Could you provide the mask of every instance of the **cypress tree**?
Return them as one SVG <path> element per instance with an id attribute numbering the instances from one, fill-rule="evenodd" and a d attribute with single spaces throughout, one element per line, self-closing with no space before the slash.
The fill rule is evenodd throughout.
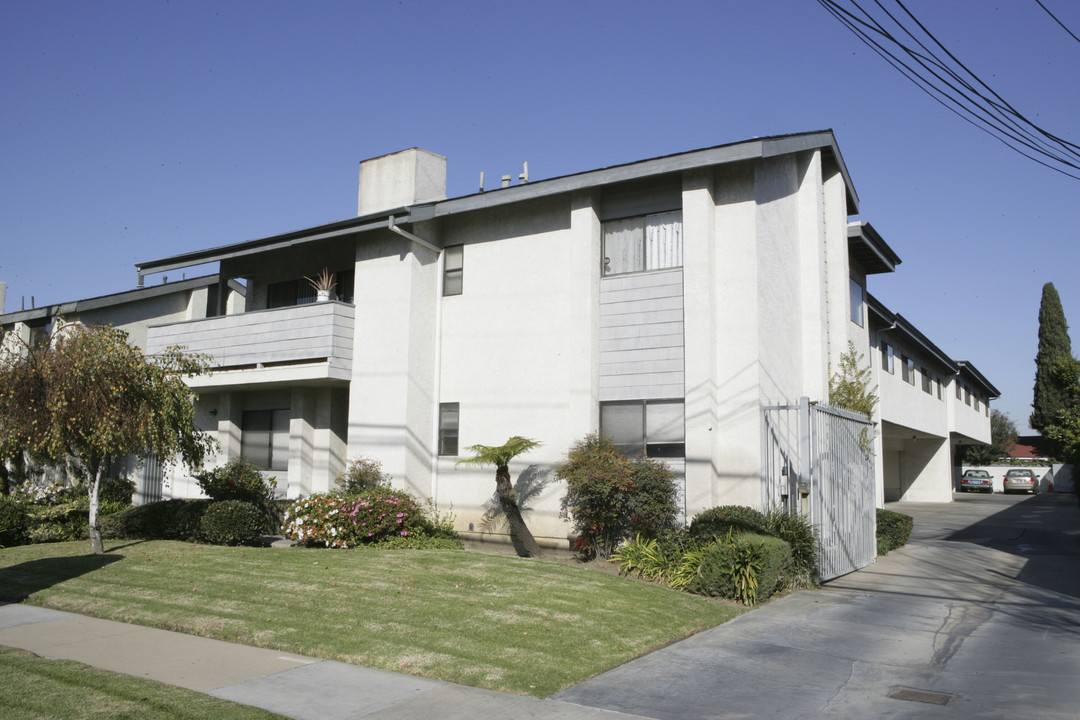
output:
<path id="1" fill-rule="evenodd" d="M 1056 364 L 1072 358 L 1071 343 L 1068 333 L 1068 328 L 1059 295 L 1052 283 L 1045 283 L 1039 313 L 1039 339 L 1038 352 L 1035 359 L 1036 371 L 1033 398 L 1033 411 L 1029 420 L 1030 427 L 1040 432 L 1055 422 L 1060 411 L 1068 406 L 1068 392 L 1054 377 L 1054 368 Z"/>

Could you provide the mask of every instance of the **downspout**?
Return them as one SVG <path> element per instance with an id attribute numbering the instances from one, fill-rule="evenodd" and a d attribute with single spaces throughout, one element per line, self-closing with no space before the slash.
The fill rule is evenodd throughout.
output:
<path id="1" fill-rule="evenodd" d="M 392 214 L 388 219 L 388 229 L 412 241 L 437 254 L 441 254 L 442 250 L 433 244 L 401 228 L 395 224 L 395 219 Z"/>

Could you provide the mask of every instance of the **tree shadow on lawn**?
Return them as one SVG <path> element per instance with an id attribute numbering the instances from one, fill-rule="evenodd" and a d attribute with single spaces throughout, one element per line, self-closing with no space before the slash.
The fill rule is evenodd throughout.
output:
<path id="1" fill-rule="evenodd" d="M 35 593 L 74 578 L 93 572 L 113 563 L 125 559 L 123 555 L 114 554 L 110 552 L 103 555 L 90 554 L 77 556 L 42 558 L 21 563 L 0 569 L 0 600 L 11 602 L 22 602 Z"/>

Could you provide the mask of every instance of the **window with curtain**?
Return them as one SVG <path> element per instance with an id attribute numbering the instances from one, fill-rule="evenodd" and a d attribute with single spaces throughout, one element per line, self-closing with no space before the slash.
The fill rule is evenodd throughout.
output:
<path id="1" fill-rule="evenodd" d="M 246 411 L 242 415 L 241 438 L 241 454 L 262 470 L 283 471 L 288 470 L 289 448 L 289 432 L 290 410 L 286 409 Z"/>
<path id="2" fill-rule="evenodd" d="M 603 275 L 611 275 L 677 267 L 681 267 L 683 262 L 682 211 L 679 210 L 607 221 L 603 225 L 604 251 Z"/>

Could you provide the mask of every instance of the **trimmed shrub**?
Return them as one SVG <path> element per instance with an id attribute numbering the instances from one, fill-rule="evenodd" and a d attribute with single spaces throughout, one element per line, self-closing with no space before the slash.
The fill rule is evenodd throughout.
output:
<path id="1" fill-rule="evenodd" d="M 248 502 L 233 500 L 212 502 L 203 512 L 199 525 L 199 539 L 215 545 L 241 545 L 250 544 L 260 539 L 264 531 L 265 515 L 263 511 Z"/>
<path id="2" fill-rule="evenodd" d="M 213 500 L 165 500 L 128 508 L 103 518 L 99 524 L 104 538 L 191 540 L 197 536 L 202 515 Z"/>
<path id="3" fill-rule="evenodd" d="M 748 533 L 767 534 L 767 523 L 765 515 L 758 510 L 745 506 L 728 505 L 710 508 L 695 516 L 689 526 L 689 535 L 691 539 L 706 542 L 727 537 L 729 533 Z"/>
<path id="4" fill-rule="evenodd" d="M 792 577 L 785 578 L 784 585 L 794 587 L 799 586 L 812 587 L 818 572 L 818 544 L 817 531 L 807 515 L 787 512 L 784 508 L 778 506 L 765 513 L 766 534 L 779 538 L 789 543 L 792 553 Z"/>
<path id="5" fill-rule="evenodd" d="M 556 468 L 556 476 L 567 483 L 567 492 L 562 501 L 561 515 L 572 519 L 574 532 L 579 536 L 574 548 L 587 558 L 609 558 L 621 541 L 635 534 L 648 538 L 658 538 L 675 528 L 678 511 L 675 476 L 663 461 L 644 457 L 632 460 L 618 451 L 610 438 L 591 433 L 569 450 L 567 462 Z"/>
<path id="6" fill-rule="evenodd" d="M 770 597 L 780 585 L 784 576 L 791 569 L 791 548 L 788 543 L 778 538 L 750 533 L 742 533 L 718 540 L 704 548 L 696 575 L 687 586 L 688 590 L 698 594 L 722 597 L 738 601 L 751 606 Z"/>
<path id="7" fill-rule="evenodd" d="M 913 518 L 908 515 L 883 509 L 877 509 L 877 555 L 882 556 L 886 555 L 889 551 L 903 546 L 908 542 L 913 528 Z"/>
<path id="8" fill-rule="evenodd" d="M 388 536 L 373 546 L 380 549 L 440 550 L 458 550 L 463 549 L 463 542 L 457 537 L 435 536 L 429 535 L 425 532 L 419 532 L 406 536 Z"/>
<path id="9" fill-rule="evenodd" d="M 32 505 L 27 508 L 29 518 L 28 537 L 30 543 L 62 542 L 88 539 L 89 521 L 89 497 L 81 496 L 73 500 L 55 505 Z M 104 518 L 123 510 L 126 506 L 120 503 L 108 500 L 99 500 L 98 509 L 98 523 L 100 528 Z"/>
<path id="10" fill-rule="evenodd" d="M 382 463 L 378 460 L 361 456 L 357 459 L 349 461 L 345 472 L 339 474 L 336 479 L 337 486 L 341 494 L 348 495 L 356 495 L 366 490 L 381 489 L 386 490 L 390 489 L 391 476 L 382 471 Z"/>
<path id="11" fill-rule="evenodd" d="M 199 473 L 194 475 L 202 492 L 214 501 L 237 500 L 250 503 L 264 511 L 274 498 L 276 486 L 276 479 L 264 479 L 260 471 L 253 463 L 241 457 L 230 460 L 223 466 Z"/>
<path id="12" fill-rule="evenodd" d="M 345 497 L 334 495 L 315 495 L 295 503 L 286 514 L 283 532 L 286 537 L 310 547 L 320 546 L 340 548 L 354 547 L 361 544 L 376 543 L 393 535 L 405 537 L 424 528 L 424 518 L 414 499 L 406 493 L 389 490 L 368 490 L 355 497 Z"/>
<path id="13" fill-rule="evenodd" d="M 134 493 L 136 489 L 136 485 L 134 481 L 123 478 L 103 478 L 99 486 L 99 501 L 103 502 L 107 501 L 122 506 L 131 506 Z"/>
<path id="14" fill-rule="evenodd" d="M 26 544 L 28 540 L 27 534 L 29 525 L 29 517 L 24 504 L 7 496 L 0 496 L 0 548 Z"/>

